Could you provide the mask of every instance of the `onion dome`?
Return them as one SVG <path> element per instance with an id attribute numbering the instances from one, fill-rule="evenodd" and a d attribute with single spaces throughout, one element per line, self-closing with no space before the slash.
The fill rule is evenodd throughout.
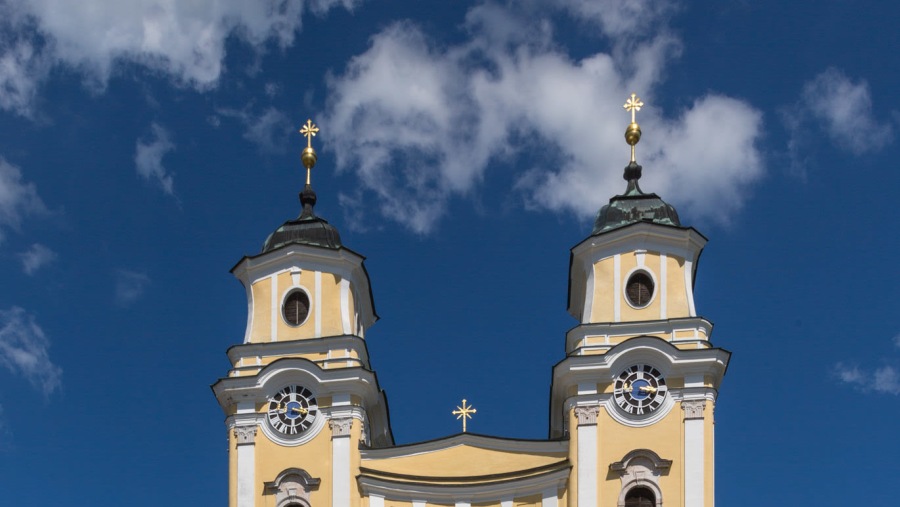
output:
<path id="1" fill-rule="evenodd" d="M 300 132 L 307 138 L 308 146 L 302 151 L 301 160 L 307 171 L 306 185 L 299 195 L 302 208 L 301 214 L 295 219 L 287 221 L 273 232 L 265 241 L 262 250 L 262 254 L 290 244 L 302 244 L 335 249 L 341 248 L 341 240 L 337 229 L 322 218 L 315 215 L 314 208 L 317 201 L 317 196 L 310 183 L 310 173 L 317 160 L 317 155 L 311 144 L 311 139 L 319 130 L 309 119 Z"/>
<path id="2" fill-rule="evenodd" d="M 635 119 L 635 113 L 644 105 L 636 95 L 632 94 L 624 106 L 632 115 L 632 120 L 625 132 L 626 141 L 631 147 L 631 161 L 624 171 L 624 179 L 628 182 L 625 193 L 617 195 L 610 199 L 609 203 L 601 208 L 595 220 L 592 236 L 636 222 L 650 222 L 663 225 L 680 226 L 680 222 L 676 211 L 674 207 L 666 203 L 655 193 L 645 193 L 641 190 L 638 182 L 642 172 L 642 166 L 637 163 L 635 157 L 635 146 L 641 138 L 641 130 Z"/>

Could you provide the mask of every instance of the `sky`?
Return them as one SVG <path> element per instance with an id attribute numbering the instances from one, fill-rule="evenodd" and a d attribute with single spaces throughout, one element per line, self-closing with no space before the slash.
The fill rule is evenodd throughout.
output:
<path id="1" fill-rule="evenodd" d="M 644 190 L 658 193 L 710 240 L 699 263 L 695 297 L 699 313 L 716 324 L 712 343 L 734 353 L 716 405 L 716 501 L 726 506 L 869 503 L 891 505 L 900 440 L 893 434 L 900 414 L 900 278 L 896 264 L 900 89 L 898 6 L 872 1 L 773 2 L 706 2 L 582 0 L 463 1 L 331 0 L 310 1 L 0 0 L 0 496 L 4 505 L 59 505 L 224 505 L 227 500 L 226 429 L 209 386 L 229 370 L 225 349 L 242 341 L 246 320 L 245 291 L 228 271 L 242 256 L 257 254 L 268 233 L 299 212 L 301 126 L 310 117 L 321 129 L 314 142 L 320 158 L 311 178 L 319 198 L 316 212 L 340 229 L 344 245 L 366 256 L 379 320 L 366 337 L 373 366 L 387 394 L 395 440 L 404 444 L 460 432 L 452 411 L 464 397 L 478 410 L 468 430 L 501 437 L 547 438 L 550 368 L 564 357 L 564 333 L 577 324 L 566 312 L 569 249 L 588 236 L 597 209 L 624 188 L 626 97 L 636 91 L 646 105 L 638 114 L 644 137 L 637 148 Z"/>

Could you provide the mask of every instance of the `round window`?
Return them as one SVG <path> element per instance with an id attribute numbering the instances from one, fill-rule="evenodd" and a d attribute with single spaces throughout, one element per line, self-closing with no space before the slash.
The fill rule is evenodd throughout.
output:
<path id="1" fill-rule="evenodd" d="M 649 304 L 654 292 L 654 283 L 652 278 L 645 272 L 640 271 L 631 275 L 626 286 L 626 295 L 631 305 L 638 308 L 643 308 Z"/>
<path id="2" fill-rule="evenodd" d="M 309 314 L 310 300 L 306 292 L 302 290 L 294 290 L 286 296 L 283 306 L 283 316 L 286 322 L 293 326 L 298 326 L 306 320 Z"/>

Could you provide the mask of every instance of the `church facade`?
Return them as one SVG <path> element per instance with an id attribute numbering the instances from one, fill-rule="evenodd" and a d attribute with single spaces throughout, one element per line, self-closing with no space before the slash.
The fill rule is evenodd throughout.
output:
<path id="1" fill-rule="evenodd" d="M 634 94 L 625 106 L 633 115 L 625 134 L 633 155 L 625 171 L 626 191 L 600 210 L 591 233 L 570 251 L 568 311 L 580 324 L 565 334 L 566 355 L 553 367 L 548 440 L 517 440 L 464 433 L 421 443 L 395 445 L 384 394 L 369 363 L 364 337 L 377 318 L 363 257 L 342 244 L 338 230 L 314 213 L 316 198 L 308 178 L 317 158 L 310 141 L 318 129 L 309 121 L 302 131 L 309 141 L 301 159 L 307 170 L 307 183 L 299 198 L 303 207 L 300 217 L 286 222 L 268 237 L 260 254 L 245 257 L 231 270 L 247 290 L 248 318 L 244 340 L 226 351 L 232 368 L 211 387 L 224 412 L 229 441 L 229 507 L 488 507 L 712 507 L 714 503 L 714 406 L 731 353 L 711 345 L 712 324 L 696 313 L 693 292 L 698 259 L 707 239 L 696 230 L 681 224 L 675 209 L 657 196 L 640 190 L 641 166 L 635 161 L 634 148 L 642 134 L 633 114 L 643 105 Z"/>

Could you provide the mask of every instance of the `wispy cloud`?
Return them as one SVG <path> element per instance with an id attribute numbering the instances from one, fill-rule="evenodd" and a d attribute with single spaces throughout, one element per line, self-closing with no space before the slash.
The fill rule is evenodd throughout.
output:
<path id="1" fill-rule="evenodd" d="M 840 381 L 863 391 L 897 395 L 900 395 L 900 369 L 890 365 L 862 368 L 858 364 L 836 363 L 835 368 L 835 374 Z M 894 346 L 900 349 L 900 333 L 891 340 Z"/>
<path id="2" fill-rule="evenodd" d="M 47 396 L 61 387 L 62 370 L 50 360 L 49 353 L 50 342 L 36 322 L 33 316 L 28 314 L 21 307 L 14 307 L 8 310 L 0 310 L 0 364 L 12 374 L 22 376 Z"/>
<path id="3" fill-rule="evenodd" d="M 157 123 L 151 123 L 151 135 L 147 138 L 140 139 L 136 142 L 135 163 L 137 173 L 146 180 L 154 180 L 159 183 L 164 192 L 170 195 L 174 195 L 174 175 L 166 170 L 162 163 L 164 156 L 175 149 L 175 145 L 171 140 L 170 135 L 167 130 Z"/>
<path id="4" fill-rule="evenodd" d="M 640 162 L 645 166 L 643 187 L 658 192 L 692 217 L 725 221 L 740 208 L 750 188 L 765 172 L 757 144 L 762 132 L 762 113 L 745 102 L 713 93 L 704 94 L 680 111 L 667 114 L 655 105 L 664 70 L 681 52 L 681 41 L 666 28 L 668 2 L 586 2 L 559 0 L 554 3 L 525 3 L 515 10 L 491 3 L 475 6 L 466 14 L 466 41 L 446 47 L 431 39 L 421 28 L 407 21 L 390 25 L 372 38 L 369 50 L 353 58 L 343 71 L 328 78 L 330 97 L 326 116 L 321 119 L 340 169 L 355 171 L 366 191 L 343 196 L 345 202 L 369 201 L 364 206 L 419 233 L 431 232 L 454 196 L 464 196 L 482 182 L 494 163 L 522 156 L 526 162 L 515 185 L 526 206 L 569 212 L 585 218 L 593 215 L 607 197 L 623 190 L 622 169 L 628 162 L 628 148 L 621 139 L 627 116 L 620 105 L 632 91 L 638 91 L 648 105 L 639 115 L 644 134 L 639 150 Z M 610 41 L 610 49 L 575 60 L 555 37 L 555 27 L 548 20 L 561 11 L 576 19 L 570 26 L 582 26 Z M 620 23 L 615 20 L 634 19 L 637 12 L 643 23 Z M 716 143 L 709 144 L 709 132 L 716 132 Z"/>
<path id="5" fill-rule="evenodd" d="M 23 181 L 22 173 L 19 168 L 7 162 L 4 158 L 0 157 L 0 242 L 4 237 L 4 228 L 19 230 L 22 220 L 26 215 L 45 212 L 46 208 L 38 194 L 34 184 Z"/>
<path id="6" fill-rule="evenodd" d="M 783 110 L 782 119 L 789 133 L 788 148 L 795 169 L 803 170 L 813 136 L 809 133 L 810 129 L 824 132 L 835 147 L 857 156 L 881 150 L 894 140 L 893 127 L 889 121 L 879 121 L 875 116 L 869 84 L 865 79 L 854 80 L 837 68 L 828 68 L 804 84 L 798 104 Z"/>
<path id="7" fill-rule="evenodd" d="M 252 104 L 240 110 L 223 108 L 216 111 L 220 116 L 238 119 L 245 127 L 243 137 L 257 146 L 262 153 L 283 153 L 289 145 L 291 135 L 295 133 L 297 129 L 293 126 L 289 118 L 282 112 L 272 107 L 266 109 L 260 113 L 252 112 Z M 217 118 L 215 127 L 219 126 L 221 120 Z"/>
<path id="8" fill-rule="evenodd" d="M 35 243 L 27 250 L 18 254 L 19 259 L 22 262 L 23 270 L 27 275 L 32 275 L 40 268 L 56 260 L 58 256 L 53 250 L 41 244 Z"/>
<path id="9" fill-rule="evenodd" d="M 139 272 L 123 269 L 115 270 L 115 300 L 118 305 L 123 306 L 128 306 L 138 300 L 144 293 L 151 280 L 146 274 Z"/>
<path id="10" fill-rule="evenodd" d="M 302 26 L 302 17 L 305 12 L 322 15 L 334 8 L 353 9 L 358 0 L 262 1 L 195 0 L 190 2 L 173 2 L 165 0 L 141 0 L 125 3 L 100 0 L 85 0 L 75 3 L 64 0 L 32 0 L 25 2 L 0 2 L 0 37 L 13 42 L 0 49 L 0 107 L 26 115 L 31 111 L 36 90 L 53 66 L 65 66 L 82 74 L 88 86 L 101 91 L 119 63 L 136 64 L 171 77 L 176 85 L 205 90 L 215 87 L 224 70 L 225 44 L 229 38 L 241 41 L 259 56 L 273 43 L 282 48 L 291 47 Z"/>

